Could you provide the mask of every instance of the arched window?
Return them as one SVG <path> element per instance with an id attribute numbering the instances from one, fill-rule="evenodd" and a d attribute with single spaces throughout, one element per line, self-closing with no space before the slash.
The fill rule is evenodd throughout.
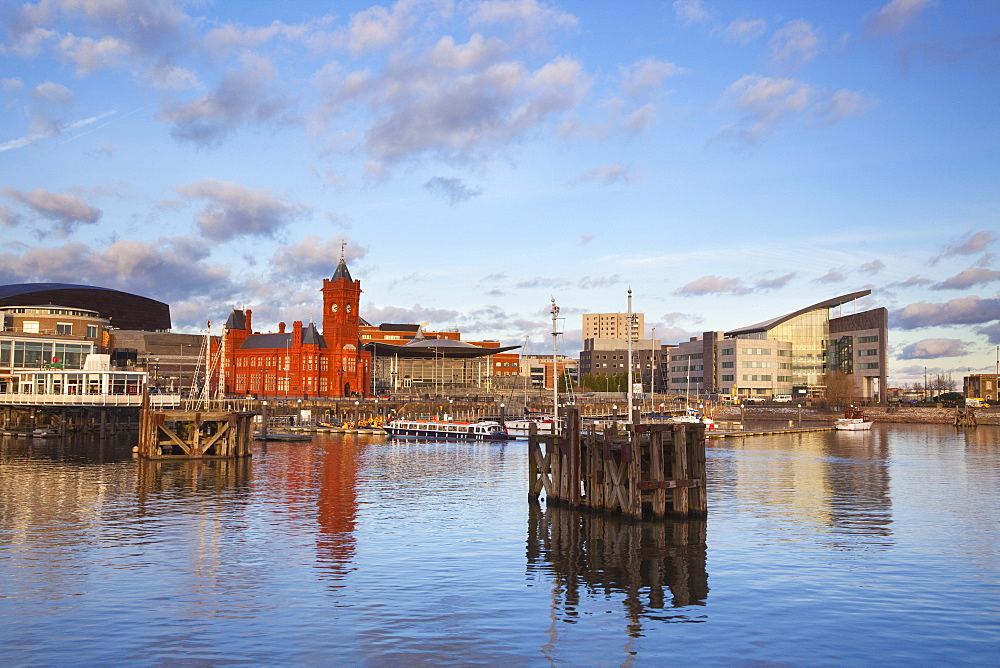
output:
<path id="1" fill-rule="evenodd" d="M 357 353 L 357 349 L 355 345 L 352 344 L 348 344 L 343 347 L 342 356 L 343 354 L 343 367 L 346 372 L 352 373 L 356 371 Z"/>

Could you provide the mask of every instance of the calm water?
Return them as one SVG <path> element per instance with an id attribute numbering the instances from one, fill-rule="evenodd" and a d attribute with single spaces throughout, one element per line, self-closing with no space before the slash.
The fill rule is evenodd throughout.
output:
<path id="1" fill-rule="evenodd" d="M 869 433 L 821 433 L 712 442 L 708 456 L 710 513 L 707 522 L 626 523 L 526 502 L 526 444 L 395 444 L 376 437 L 322 436 L 309 443 L 271 444 L 244 462 L 136 463 L 129 443 L 101 448 L 5 437 L 0 443 L 0 660 L 7 664 L 191 663 L 608 665 L 681 663 L 718 664 L 997 664 L 1000 649 L 1000 429 L 958 431 L 946 426 L 881 426 Z"/>

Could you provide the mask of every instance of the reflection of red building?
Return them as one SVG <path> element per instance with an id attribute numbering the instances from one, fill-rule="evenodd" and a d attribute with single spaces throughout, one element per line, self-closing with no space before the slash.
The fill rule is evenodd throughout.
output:
<path id="1" fill-rule="evenodd" d="M 286 331 L 285 323 L 280 323 L 278 333 L 254 333 L 252 329 L 252 310 L 233 310 L 227 322 L 225 336 L 225 373 L 227 394 L 253 394 L 259 396 L 341 397 L 366 394 L 370 384 L 370 353 L 361 350 L 358 312 L 361 292 L 360 281 L 352 280 L 343 256 L 332 278 L 323 280 L 323 303 L 322 334 L 317 330 L 314 322 L 305 327 L 301 321 L 294 321 L 291 332 Z"/>
<path id="2" fill-rule="evenodd" d="M 357 477 L 360 458 L 366 445 L 362 443 L 345 439 L 335 445 L 325 448 L 321 483 L 316 501 L 319 532 L 316 537 L 317 566 L 337 579 L 352 570 L 351 563 L 355 554 L 356 544 L 355 531 L 358 508 L 357 493 Z"/>

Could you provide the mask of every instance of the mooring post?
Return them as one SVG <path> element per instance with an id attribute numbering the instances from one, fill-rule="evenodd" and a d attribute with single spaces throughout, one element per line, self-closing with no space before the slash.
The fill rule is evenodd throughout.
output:
<path id="1" fill-rule="evenodd" d="M 573 505 L 579 505 L 581 498 L 581 435 L 579 406 L 568 406 L 566 416 L 566 428 L 564 444 L 568 461 L 567 465 L 566 478 L 567 489 L 566 500 Z"/>

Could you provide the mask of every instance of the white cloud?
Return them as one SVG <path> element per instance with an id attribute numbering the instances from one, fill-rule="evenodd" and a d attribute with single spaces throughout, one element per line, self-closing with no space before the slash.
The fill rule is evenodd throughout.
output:
<path id="1" fill-rule="evenodd" d="M 794 20 L 775 32 L 770 41 L 770 61 L 776 66 L 788 69 L 798 68 L 815 58 L 819 51 L 822 39 L 819 30 L 804 20 Z"/>
<path id="2" fill-rule="evenodd" d="M 706 8 L 701 0 L 674 0 L 673 5 L 677 20 L 686 27 L 697 24 L 701 24 L 709 22 L 712 17 L 711 12 Z"/>
<path id="3" fill-rule="evenodd" d="M 916 21 L 919 16 L 930 7 L 937 3 L 933 0 L 892 0 L 881 8 L 868 22 L 868 29 L 872 32 L 877 33 L 900 32 Z"/>
<path id="4" fill-rule="evenodd" d="M 277 198 L 263 191 L 249 189 L 238 184 L 208 179 L 202 179 L 190 185 L 176 187 L 177 192 L 188 199 L 205 199 L 210 203 L 198 213 L 197 220 L 198 229 L 205 238 L 215 241 L 226 241 L 243 236 L 273 237 L 291 221 L 306 215 L 310 210 L 302 205 L 286 204 Z"/>
<path id="5" fill-rule="evenodd" d="M 741 18 L 733 21 L 727 26 L 724 32 L 724 37 L 727 42 L 746 45 L 762 36 L 766 30 L 767 26 L 766 22 L 762 19 L 747 19 Z"/>

